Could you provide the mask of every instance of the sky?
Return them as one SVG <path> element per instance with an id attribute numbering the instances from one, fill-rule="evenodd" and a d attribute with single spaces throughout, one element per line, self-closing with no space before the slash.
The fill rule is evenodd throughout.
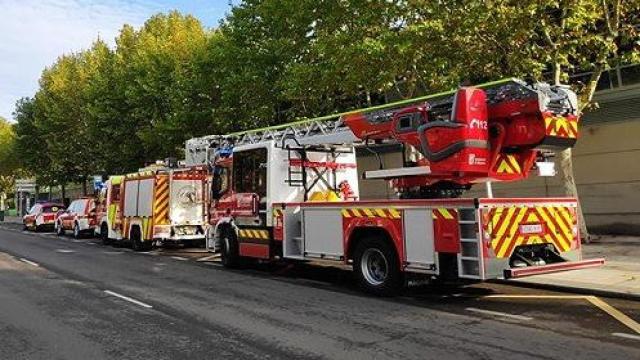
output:
<path id="1" fill-rule="evenodd" d="M 33 96 L 38 86 L 38 80 L 43 69 L 53 63 L 61 54 L 73 52 L 88 48 L 98 36 L 113 46 L 114 40 L 123 24 L 127 23 L 138 27 L 153 14 L 175 10 L 193 15 L 200 19 L 206 27 L 215 27 L 230 9 L 229 0 L 0 0 L 0 116 L 12 121 L 12 113 L 16 102 L 20 97 Z M 238 0 L 232 2 L 237 5 Z"/>

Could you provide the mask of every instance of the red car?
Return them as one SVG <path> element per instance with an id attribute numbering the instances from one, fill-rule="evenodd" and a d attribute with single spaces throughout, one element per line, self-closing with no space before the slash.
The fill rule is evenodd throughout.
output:
<path id="1" fill-rule="evenodd" d="M 60 209 L 64 208 L 63 204 L 55 203 L 50 203 L 39 203 L 35 204 L 23 218 L 24 229 L 26 230 L 41 231 L 46 229 L 49 230 L 53 230 L 57 214 Z"/>
<path id="2" fill-rule="evenodd" d="M 96 226 L 96 202 L 94 198 L 87 197 L 74 200 L 67 209 L 59 212 L 55 225 L 56 234 L 60 236 L 64 235 L 67 230 L 72 231 L 75 238 L 79 238 L 85 234 L 93 234 Z"/>

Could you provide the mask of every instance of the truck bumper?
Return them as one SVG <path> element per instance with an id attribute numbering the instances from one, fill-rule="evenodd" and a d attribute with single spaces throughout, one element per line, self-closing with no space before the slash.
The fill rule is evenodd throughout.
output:
<path id="1" fill-rule="evenodd" d="M 596 258 L 587 260 L 562 262 L 539 266 L 532 266 L 520 268 L 513 268 L 504 270 L 504 277 L 505 279 L 526 277 L 527 276 L 558 272 L 569 270 L 574 270 L 595 267 L 602 266 L 605 262 L 605 258 Z"/>

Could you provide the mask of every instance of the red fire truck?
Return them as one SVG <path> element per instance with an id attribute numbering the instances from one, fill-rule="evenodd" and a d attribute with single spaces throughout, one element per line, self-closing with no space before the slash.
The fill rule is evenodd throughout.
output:
<path id="1" fill-rule="evenodd" d="M 227 135 L 191 139 L 186 143 L 187 164 L 209 164 L 212 174 L 207 245 L 210 250 L 220 251 L 224 266 L 233 267 L 244 259 L 305 261 L 322 260 L 351 265 L 361 286 L 367 291 L 377 294 L 391 294 L 399 288 L 408 274 L 434 279 L 479 281 L 497 278 L 506 278 L 601 265 L 604 259 L 582 260 L 576 200 L 571 198 L 461 198 L 462 193 L 475 184 L 526 179 L 537 164 L 546 169 L 551 153 L 574 146 L 577 138 L 577 102 L 575 94 L 566 87 L 510 80 L 502 81 L 341 115 L 338 119 L 327 117 L 280 126 Z M 403 146 L 404 167 L 393 169 L 384 168 L 357 174 L 355 147 L 371 148 L 376 144 L 390 142 Z M 393 200 L 359 200 L 358 184 L 360 174 L 365 179 L 386 179 L 394 185 L 399 197 Z"/>

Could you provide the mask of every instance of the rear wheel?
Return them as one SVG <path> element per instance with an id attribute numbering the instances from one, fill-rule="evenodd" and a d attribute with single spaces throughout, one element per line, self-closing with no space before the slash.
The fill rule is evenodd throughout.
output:
<path id="1" fill-rule="evenodd" d="M 133 250 L 136 251 L 142 251 L 142 242 L 140 238 L 140 233 L 137 227 L 131 230 L 130 237 L 131 245 Z"/>
<path id="2" fill-rule="evenodd" d="M 131 239 L 132 249 L 137 252 L 143 251 L 147 251 L 151 250 L 152 246 L 152 242 L 150 241 L 143 241 L 142 238 L 139 228 L 136 227 L 131 230 L 130 241 Z"/>
<path id="3" fill-rule="evenodd" d="M 399 291 L 402 285 L 402 277 L 398 260 L 395 249 L 382 237 L 375 237 L 361 241 L 357 246 L 354 253 L 354 259 L 353 268 L 360 286 L 367 292 L 381 296 L 389 296 L 393 295 Z"/>
<path id="4" fill-rule="evenodd" d="M 104 245 L 110 245 L 111 243 L 111 239 L 109 239 L 108 232 L 108 227 L 106 223 L 104 223 L 101 225 L 100 232 L 100 237 Z"/>
<path id="5" fill-rule="evenodd" d="M 222 263 L 225 267 L 232 268 L 236 267 L 240 264 L 239 248 L 237 240 L 235 235 L 231 228 L 226 228 L 222 230 L 221 239 L 221 259 Z"/>

